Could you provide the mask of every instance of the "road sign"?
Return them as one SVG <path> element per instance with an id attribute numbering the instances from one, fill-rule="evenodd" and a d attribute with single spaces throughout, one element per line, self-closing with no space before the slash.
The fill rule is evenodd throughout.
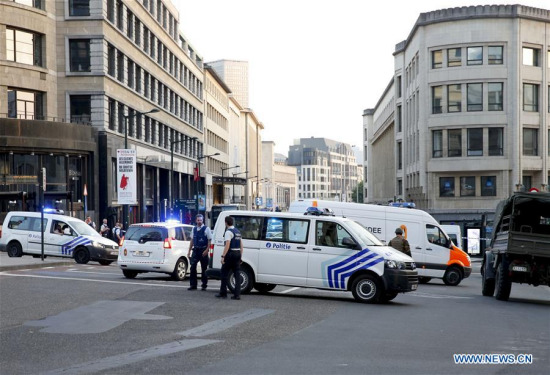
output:
<path id="1" fill-rule="evenodd" d="M 273 198 L 267 198 L 266 201 L 266 207 L 268 208 L 272 208 L 273 206 Z"/>
<path id="2" fill-rule="evenodd" d="M 262 197 L 257 197 L 256 196 L 255 201 L 256 206 L 261 206 L 263 204 L 263 200 Z"/>

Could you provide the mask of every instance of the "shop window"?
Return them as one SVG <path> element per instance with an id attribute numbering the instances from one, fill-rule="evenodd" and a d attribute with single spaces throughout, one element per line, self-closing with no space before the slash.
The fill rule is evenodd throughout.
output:
<path id="1" fill-rule="evenodd" d="M 481 196 L 496 196 L 496 176 L 482 176 L 481 179 Z"/>
<path id="2" fill-rule="evenodd" d="M 475 196 L 475 177 L 471 176 L 467 176 L 469 177 L 460 177 L 460 196 Z"/>

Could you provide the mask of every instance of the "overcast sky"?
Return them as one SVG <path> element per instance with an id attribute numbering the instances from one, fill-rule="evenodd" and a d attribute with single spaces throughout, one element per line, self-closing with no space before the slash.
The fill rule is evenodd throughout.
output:
<path id="1" fill-rule="evenodd" d="M 550 9 L 550 0 L 495 1 L 431 0 L 388 0 L 382 1 L 350 0 L 329 1 L 325 0 L 171 0 L 179 10 L 181 30 L 205 62 L 221 59 L 245 60 L 249 62 L 249 80 L 250 88 L 249 105 L 264 124 L 263 140 L 276 141 L 276 151 L 285 154 L 295 138 L 306 137 L 325 137 L 359 146 L 362 144 L 362 111 L 374 107 L 392 77 L 394 64 L 392 54 L 397 43 L 406 39 L 420 13 L 458 6 L 518 3 L 529 6 Z"/>

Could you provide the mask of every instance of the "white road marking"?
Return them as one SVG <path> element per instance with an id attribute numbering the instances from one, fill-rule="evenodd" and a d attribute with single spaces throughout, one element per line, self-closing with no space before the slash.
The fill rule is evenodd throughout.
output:
<path id="1" fill-rule="evenodd" d="M 295 287 L 279 292 L 275 292 L 273 293 L 280 294 L 284 294 L 289 293 L 296 290 L 300 289 L 300 287 Z"/>
<path id="2" fill-rule="evenodd" d="M 82 271 L 74 269 L 71 269 L 66 271 L 66 272 L 75 273 L 94 274 L 113 275 L 122 275 L 122 272 L 96 272 Z"/>
<path id="3" fill-rule="evenodd" d="M 212 344 L 222 342 L 218 340 L 192 339 L 188 340 L 182 340 L 135 351 L 104 358 L 64 368 L 42 373 L 43 375 L 66 374 L 85 374 L 103 371 L 127 365 L 145 360 L 193 349 Z"/>
<path id="4" fill-rule="evenodd" d="M 458 296 L 446 295 L 431 294 L 427 293 L 417 292 L 411 292 L 406 294 L 407 295 L 419 297 L 429 298 L 440 299 L 444 299 L 448 298 L 453 299 L 472 299 L 473 297 Z"/>
<path id="5" fill-rule="evenodd" d="M 177 333 L 179 335 L 197 337 L 202 337 L 218 333 L 250 320 L 251 320 L 273 313 L 275 310 L 265 309 L 252 309 L 241 313 L 210 322 L 204 324 L 198 327 Z"/>
<path id="6" fill-rule="evenodd" d="M 56 268 L 52 266 L 48 266 L 50 267 L 41 267 L 41 269 L 51 269 Z"/>

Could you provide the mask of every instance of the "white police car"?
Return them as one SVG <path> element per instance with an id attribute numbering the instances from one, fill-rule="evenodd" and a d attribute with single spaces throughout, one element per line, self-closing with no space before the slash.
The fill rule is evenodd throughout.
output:
<path id="1" fill-rule="evenodd" d="M 154 272 L 170 274 L 173 279 L 180 281 L 184 280 L 189 264 L 187 255 L 191 233 L 194 226 L 170 221 L 168 222 L 146 223 L 132 224 L 129 228 L 120 244 L 120 251 L 118 257 L 118 264 L 126 278 L 135 278 L 139 273 Z M 200 264 L 197 269 L 200 270 Z"/>
<path id="2" fill-rule="evenodd" d="M 44 217 L 44 254 L 48 256 L 54 256 L 74 258 L 77 263 L 86 264 L 91 260 L 96 261 L 103 265 L 109 265 L 118 258 L 118 245 L 109 239 L 101 237 L 97 232 L 82 220 L 57 213 L 45 212 Z M 10 257 L 20 257 L 25 254 L 32 255 L 41 254 L 41 241 L 42 243 L 40 212 L 24 212 L 12 211 L 7 214 L 0 233 L 0 251 L 6 251 Z"/>

